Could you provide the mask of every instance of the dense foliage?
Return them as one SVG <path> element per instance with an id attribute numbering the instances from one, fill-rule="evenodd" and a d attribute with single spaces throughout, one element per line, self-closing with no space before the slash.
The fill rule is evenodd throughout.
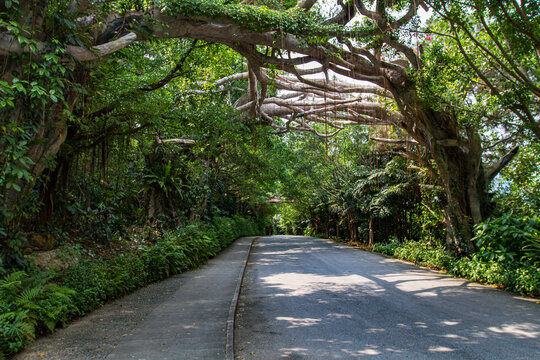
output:
<path id="1" fill-rule="evenodd" d="M 460 258 L 440 245 L 436 246 L 425 242 L 418 242 L 412 241 L 400 242 L 395 239 L 385 243 L 379 243 L 372 246 L 372 250 L 435 269 L 443 270 L 455 276 L 486 284 L 494 285 L 501 288 L 524 295 L 536 297 L 540 296 L 540 273 L 538 266 L 527 261 L 515 261 L 507 259 L 492 258 L 490 253 L 483 250 L 469 258 Z"/>
<path id="2" fill-rule="evenodd" d="M 68 321 L 85 314 L 99 307 L 108 301 L 128 293 L 142 286 L 197 267 L 217 254 L 240 236 L 255 235 L 261 232 L 259 225 L 239 217 L 231 218 L 216 218 L 213 225 L 201 223 L 195 223 L 184 228 L 168 232 L 154 244 L 141 246 L 136 252 L 115 255 L 106 259 L 83 259 L 63 272 L 57 273 L 42 271 L 18 271 L 4 275 L 0 282 L 0 359 L 17 352 L 37 336 L 49 333 L 57 327 L 61 327 Z"/>
<path id="3" fill-rule="evenodd" d="M 252 0 L 79 1 L 67 2 L 0 0 L 0 276 L 0 354 L 13 354 L 35 337 L 138 287 L 197 266 L 220 251 L 236 237 L 262 231 L 326 236 L 363 244 L 367 248 L 529 295 L 538 295 L 540 255 L 540 178 L 538 54 L 540 49 L 538 8 L 535 1 L 339 1 L 335 4 L 306 0 Z M 43 254 L 67 258 L 80 257 L 78 264 L 65 260 L 67 269 L 54 269 L 53 264 L 33 264 Z"/>

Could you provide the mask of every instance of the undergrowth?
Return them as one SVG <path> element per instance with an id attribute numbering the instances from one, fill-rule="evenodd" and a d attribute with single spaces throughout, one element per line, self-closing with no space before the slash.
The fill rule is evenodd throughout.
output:
<path id="1" fill-rule="evenodd" d="M 540 297 L 540 269 L 531 262 L 511 260 L 499 260 L 495 258 L 488 258 L 480 253 L 467 257 L 458 258 L 450 251 L 441 246 L 435 246 L 419 241 L 410 241 L 400 242 L 395 239 L 387 243 L 375 243 L 370 250 L 385 254 L 421 265 L 446 271 L 454 276 L 485 284 L 493 285 L 520 294 L 535 297 Z"/>
<path id="2" fill-rule="evenodd" d="M 237 216 L 230 218 L 216 218 L 212 224 L 197 223 L 177 230 L 167 232 L 156 244 L 143 246 L 137 252 L 117 255 L 107 259 L 82 260 L 77 264 L 58 274 L 37 271 L 29 273 L 22 271 L 10 272 L 0 279 L 0 360 L 18 352 L 38 336 L 49 333 L 73 319 L 83 315 L 101 306 L 106 302 L 131 292 L 147 284 L 161 280 L 198 266 L 217 254 L 239 237 L 244 236 L 257 235 L 260 231 L 255 223 Z"/>

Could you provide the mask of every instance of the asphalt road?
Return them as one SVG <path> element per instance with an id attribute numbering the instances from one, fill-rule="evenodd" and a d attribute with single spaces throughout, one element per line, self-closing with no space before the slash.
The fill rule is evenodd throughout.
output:
<path id="1" fill-rule="evenodd" d="M 242 359 L 345 359 L 367 357 L 382 359 L 392 358 L 429 359 L 540 359 L 540 306 L 535 300 L 518 297 L 506 292 L 457 279 L 406 263 L 320 239 L 284 236 L 261 237 L 253 247 L 241 293 L 236 326 L 236 356 Z"/>

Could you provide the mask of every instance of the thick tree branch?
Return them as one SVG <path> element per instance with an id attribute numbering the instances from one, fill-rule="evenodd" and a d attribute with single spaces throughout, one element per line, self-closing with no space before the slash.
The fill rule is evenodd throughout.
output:
<path id="1" fill-rule="evenodd" d="M 486 172 L 486 178 L 489 184 L 501 170 L 511 162 L 514 157 L 518 154 L 519 150 L 519 146 L 516 146 L 511 150 L 498 161 L 489 167 Z"/>
<path id="2" fill-rule="evenodd" d="M 353 19 L 356 14 L 356 8 L 353 1 L 346 1 L 345 3 L 338 1 L 342 8 L 340 12 L 335 16 L 323 22 L 324 25 L 337 24 L 343 26 L 347 24 Z"/>
<path id="3" fill-rule="evenodd" d="M 68 45 L 66 48 L 67 53 L 68 53 L 76 59 L 80 61 L 91 61 L 108 55 L 128 46 L 137 39 L 137 35 L 134 33 L 130 33 L 120 38 L 104 44 L 94 46 L 90 50 L 82 47 Z M 28 46 L 22 47 L 15 36 L 5 33 L 0 33 L 0 54 L 4 55 L 30 53 L 33 50 Z M 36 47 L 38 55 L 46 49 L 47 44 L 38 41 Z"/>
<path id="4" fill-rule="evenodd" d="M 384 138 L 370 137 L 370 141 L 371 140 L 378 142 L 390 144 L 404 145 L 411 144 L 417 145 L 419 143 L 415 140 L 410 138 L 406 139 L 392 139 Z"/>
<path id="5" fill-rule="evenodd" d="M 156 137 L 156 144 L 158 145 L 167 144 L 186 145 L 186 146 L 190 145 L 194 145 L 196 144 L 195 140 L 182 138 L 166 139 L 161 139 L 158 137 Z"/>
<path id="6" fill-rule="evenodd" d="M 317 0 L 299 0 L 296 6 L 296 7 L 306 10 L 304 11 L 308 11 L 316 4 Z"/>

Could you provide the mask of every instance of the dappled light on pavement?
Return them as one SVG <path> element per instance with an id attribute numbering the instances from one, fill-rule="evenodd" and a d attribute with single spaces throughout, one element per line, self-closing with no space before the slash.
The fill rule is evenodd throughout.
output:
<path id="1" fill-rule="evenodd" d="M 280 358 L 303 359 L 348 359 L 357 357 L 431 359 L 477 359 L 540 358 L 540 307 L 529 301 L 498 290 L 451 277 L 441 273 L 320 239 L 297 237 L 274 236 L 259 239 L 252 252 L 239 306 L 238 323 L 238 354 L 241 359 L 267 359 Z"/>
<path id="2" fill-rule="evenodd" d="M 263 282 L 281 291 L 274 296 L 299 296 L 308 295 L 323 290 L 327 291 L 344 292 L 351 296 L 362 290 L 381 291 L 385 290 L 369 279 L 358 275 L 332 276 L 327 276 L 312 274 L 285 273 L 278 274 L 262 278 Z"/>

